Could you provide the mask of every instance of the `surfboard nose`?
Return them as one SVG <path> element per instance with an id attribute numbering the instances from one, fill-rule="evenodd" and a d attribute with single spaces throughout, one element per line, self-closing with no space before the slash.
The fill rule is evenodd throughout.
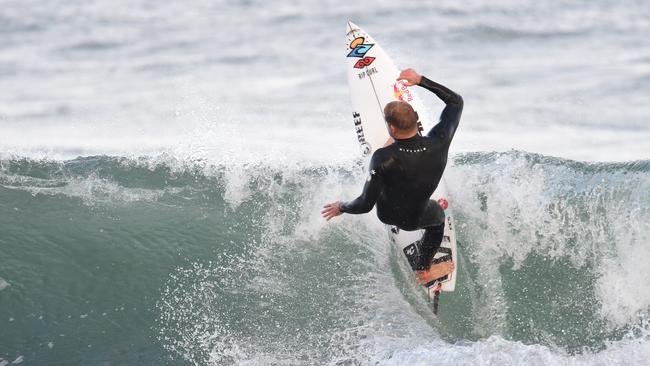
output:
<path id="1" fill-rule="evenodd" d="M 346 30 L 346 34 L 348 34 L 353 31 L 356 30 L 360 30 L 360 29 L 357 25 L 350 21 L 347 22 Z"/>

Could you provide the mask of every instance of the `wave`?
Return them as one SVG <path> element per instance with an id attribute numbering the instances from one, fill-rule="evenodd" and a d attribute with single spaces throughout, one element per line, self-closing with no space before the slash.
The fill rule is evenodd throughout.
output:
<path id="1" fill-rule="evenodd" d="M 158 240 L 169 245 L 196 241 L 207 250 L 202 258 L 178 264 L 159 292 L 155 307 L 157 340 L 172 356 L 191 364 L 254 363 L 377 363 L 381 364 L 426 363 L 438 360 L 485 363 L 490 359 L 513 365 L 527 360 L 536 364 L 587 363 L 602 355 L 632 362 L 649 354 L 647 317 L 650 304 L 650 269 L 643 263 L 650 253 L 650 160 L 621 163 L 586 163 L 517 151 L 498 153 L 467 153 L 453 157 L 445 175 L 457 222 L 460 253 L 459 289 L 442 297 L 440 318 L 432 318 L 425 298 L 417 291 L 397 250 L 388 244 L 385 229 L 373 215 L 347 216 L 326 224 L 319 214 L 320 205 L 337 198 L 350 199 L 357 195 L 363 180 L 363 161 L 355 160 L 331 166 L 225 162 L 218 164 L 163 156 L 135 158 L 99 156 L 60 161 L 6 156 L 0 159 L 0 200 L 20 211 L 24 202 L 65 212 L 73 222 L 90 208 L 133 217 L 122 229 L 128 233 L 153 225 L 165 213 L 180 226 L 167 228 Z M 117 214 L 111 213 L 101 227 L 109 227 Z M 0 215 L 13 215 L 9 209 Z"/>

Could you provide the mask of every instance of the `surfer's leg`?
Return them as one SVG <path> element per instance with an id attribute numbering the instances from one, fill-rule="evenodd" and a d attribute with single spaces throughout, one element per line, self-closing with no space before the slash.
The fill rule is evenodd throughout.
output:
<path id="1" fill-rule="evenodd" d="M 444 223 L 441 225 L 426 227 L 422 238 L 420 241 L 420 250 L 418 260 L 418 264 L 415 272 L 417 283 L 423 285 L 442 277 L 452 272 L 454 268 L 454 263 L 450 261 L 447 261 L 431 265 L 433 258 L 441 244 L 444 233 Z"/>
<path id="2" fill-rule="evenodd" d="M 425 270 L 429 269 L 432 260 L 442 241 L 444 232 L 444 222 L 442 225 L 430 226 L 424 228 L 424 233 L 418 244 L 418 254 L 415 269 L 418 270 Z"/>

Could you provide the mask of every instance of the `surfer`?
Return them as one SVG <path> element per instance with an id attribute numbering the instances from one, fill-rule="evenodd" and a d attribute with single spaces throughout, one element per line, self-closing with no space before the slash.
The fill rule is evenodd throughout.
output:
<path id="1" fill-rule="evenodd" d="M 408 103 L 403 101 L 394 101 L 387 104 L 384 109 L 384 116 L 389 129 L 389 133 L 395 142 L 375 151 L 370 161 L 369 174 L 361 195 L 352 201 L 342 203 L 338 201 L 326 204 L 321 212 L 324 218 L 328 220 L 343 213 L 360 214 L 369 212 L 376 203 L 378 218 L 384 223 L 409 231 L 424 229 L 424 234 L 417 244 L 417 255 L 414 267 L 417 283 L 424 285 L 453 271 L 455 263 L 448 261 L 431 266 L 431 262 L 443 239 L 445 217 L 443 208 L 430 198 L 440 181 L 447 163 L 449 146 L 459 123 L 463 107 L 463 100 L 461 96 L 442 85 L 430 80 L 411 69 L 404 69 L 397 78 L 407 86 L 418 85 L 436 94 L 446 105 L 441 114 L 439 122 L 423 137 L 418 132 L 418 115 Z"/>

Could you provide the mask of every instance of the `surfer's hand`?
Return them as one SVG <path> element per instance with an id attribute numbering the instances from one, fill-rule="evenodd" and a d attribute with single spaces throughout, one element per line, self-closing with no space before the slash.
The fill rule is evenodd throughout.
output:
<path id="1" fill-rule="evenodd" d="M 419 84 L 421 80 L 422 76 L 419 74 L 414 70 L 410 68 L 409 68 L 402 70 L 397 80 L 401 80 L 406 82 L 402 82 L 407 86 L 411 86 Z"/>
<path id="2" fill-rule="evenodd" d="M 329 203 L 324 206 L 324 210 L 321 211 L 322 216 L 328 221 L 332 218 L 341 215 L 342 213 L 340 210 L 340 201 L 336 201 L 336 202 Z"/>

